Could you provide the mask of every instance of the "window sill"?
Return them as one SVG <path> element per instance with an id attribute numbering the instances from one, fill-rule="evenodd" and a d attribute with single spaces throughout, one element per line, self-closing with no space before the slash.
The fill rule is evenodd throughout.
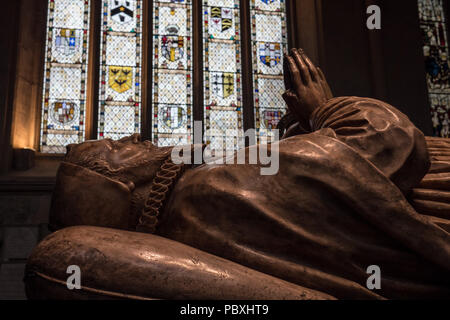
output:
<path id="1" fill-rule="evenodd" d="M 50 192 L 53 190 L 56 180 L 56 174 L 63 156 L 55 155 L 50 155 L 36 154 L 35 166 L 29 170 L 23 171 L 12 170 L 6 174 L 0 176 L 0 192 Z"/>

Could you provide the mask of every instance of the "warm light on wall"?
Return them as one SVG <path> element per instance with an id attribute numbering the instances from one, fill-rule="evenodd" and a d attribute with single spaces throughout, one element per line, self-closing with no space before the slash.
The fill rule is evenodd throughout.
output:
<path id="1" fill-rule="evenodd" d="M 16 149 L 32 148 L 34 146 L 28 141 L 27 141 L 26 137 L 24 137 L 16 138 L 14 135 L 13 140 L 13 148 Z"/>
<path id="2" fill-rule="evenodd" d="M 41 5 L 41 1 L 26 1 L 28 10 L 21 10 L 20 26 L 17 51 L 16 73 L 14 99 L 11 138 L 11 142 L 14 149 L 22 149 L 26 148 L 37 149 L 38 143 L 38 124 L 40 120 L 40 100 L 42 95 L 41 85 L 42 81 L 41 73 L 44 71 L 42 67 L 43 55 L 42 45 L 44 42 L 43 36 L 40 31 L 43 27 L 40 19 L 32 18 L 31 12 L 41 12 L 39 9 Z"/>
<path id="3" fill-rule="evenodd" d="M 12 142 L 13 148 L 21 149 L 25 148 L 32 149 L 36 148 L 36 139 L 37 91 L 37 85 L 31 85 L 25 81 L 21 76 L 16 79 L 16 89 L 14 107 L 12 129 Z"/>

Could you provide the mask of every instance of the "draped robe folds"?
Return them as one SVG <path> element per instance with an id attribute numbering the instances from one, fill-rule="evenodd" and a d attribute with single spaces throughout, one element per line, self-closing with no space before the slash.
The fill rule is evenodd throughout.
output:
<path id="1" fill-rule="evenodd" d="M 432 216 L 419 214 L 406 199 L 428 171 L 430 164 L 424 135 L 402 113 L 386 103 L 373 99 L 353 97 L 333 98 L 313 113 L 310 120 L 313 133 L 291 137 L 279 142 L 279 173 L 271 176 L 261 176 L 259 165 L 204 165 L 187 172 L 177 184 L 166 207 L 157 234 L 178 241 L 257 270 L 305 287 L 321 291 L 338 298 L 417 298 L 450 297 L 450 227 L 450 221 L 441 216 L 438 225 Z M 381 290 L 369 290 L 366 285 L 368 277 L 367 268 L 372 265 L 380 266 L 381 273 Z"/>

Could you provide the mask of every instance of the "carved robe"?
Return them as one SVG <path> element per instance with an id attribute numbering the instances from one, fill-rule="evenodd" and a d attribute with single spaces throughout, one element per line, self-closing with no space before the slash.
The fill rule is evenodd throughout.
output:
<path id="1" fill-rule="evenodd" d="M 406 116 L 388 104 L 368 98 L 345 97 L 333 99 L 315 111 L 310 120 L 313 133 L 291 137 L 279 142 L 280 162 L 278 175 L 261 176 L 259 165 L 205 165 L 187 172 L 177 184 L 166 207 L 157 234 L 186 244 L 293 283 L 329 294 L 338 298 L 381 298 L 450 297 L 450 220 L 419 214 L 406 199 L 426 174 L 430 165 L 425 138 Z M 367 268 L 373 264 L 381 268 L 381 290 L 370 291 L 365 285 L 368 278 Z"/>

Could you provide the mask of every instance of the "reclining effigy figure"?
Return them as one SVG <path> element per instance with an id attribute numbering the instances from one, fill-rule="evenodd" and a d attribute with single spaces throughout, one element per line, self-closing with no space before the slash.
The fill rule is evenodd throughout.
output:
<path id="1" fill-rule="evenodd" d="M 50 235 L 39 244 L 28 261 L 26 279 L 28 298 L 43 298 L 284 299 L 323 299 L 450 298 L 450 143 L 447 139 L 427 138 L 399 111 L 386 103 L 369 98 L 349 97 L 333 98 L 322 71 L 314 66 L 302 51 L 294 49 L 285 58 L 286 101 L 291 119 L 295 119 L 279 142 L 274 142 L 279 151 L 279 172 L 274 175 L 260 175 L 261 164 L 206 164 L 195 167 L 172 163 L 170 147 L 159 148 L 135 135 L 116 141 L 108 139 L 69 146 L 58 173 L 50 220 L 53 229 L 62 229 Z M 68 290 L 65 284 L 68 265 L 79 265 L 82 277 L 81 290 Z M 367 267 L 377 265 L 381 272 L 381 289 L 367 288 Z"/>

